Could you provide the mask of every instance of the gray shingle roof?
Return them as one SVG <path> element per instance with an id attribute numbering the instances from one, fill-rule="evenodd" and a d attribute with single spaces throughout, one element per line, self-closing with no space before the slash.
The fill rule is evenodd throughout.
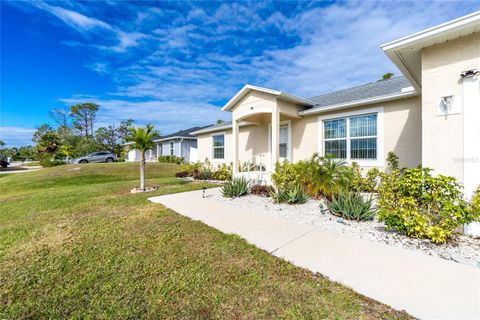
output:
<path id="1" fill-rule="evenodd" d="M 403 88 L 411 87 L 410 82 L 404 77 L 397 77 L 389 79 L 371 83 L 351 88 L 321 95 L 308 98 L 308 99 L 313 101 L 317 104 L 312 108 L 318 108 L 335 105 L 366 99 L 400 93 L 401 93 Z"/>
<path id="2" fill-rule="evenodd" d="M 207 127 L 209 126 L 197 126 L 195 127 L 190 128 L 183 130 L 181 130 L 177 132 L 164 136 L 161 137 L 162 140 L 175 137 L 190 138 L 197 138 L 193 135 L 191 135 L 191 132 L 197 131 Z"/>

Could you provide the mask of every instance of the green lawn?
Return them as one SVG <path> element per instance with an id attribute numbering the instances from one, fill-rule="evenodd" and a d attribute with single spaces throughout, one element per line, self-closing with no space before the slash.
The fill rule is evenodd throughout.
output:
<path id="1" fill-rule="evenodd" d="M 227 319 L 321 318 L 338 319 L 409 318 L 407 314 L 394 311 L 386 306 L 362 296 L 321 276 L 296 267 L 253 246 L 236 236 L 223 234 L 199 222 L 195 222 L 161 206 L 147 201 L 147 197 L 201 188 L 202 184 L 185 182 L 174 178 L 175 165 L 147 163 L 147 184 L 160 186 L 154 193 L 130 195 L 129 190 L 137 185 L 137 165 L 125 163 L 60 166 L 29 173 L 0 175 L 0 319 L 41 318 L 124 318 Z"/>

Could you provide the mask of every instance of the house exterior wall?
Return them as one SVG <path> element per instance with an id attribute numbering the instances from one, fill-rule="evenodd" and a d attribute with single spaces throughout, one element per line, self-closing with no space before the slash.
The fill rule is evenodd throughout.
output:
<path id="1" fill-rule="evenodd" d="M 437 173 L 454 176 L 463 183 L 464 177 L 464 165 L 463 161 L 464 149 L 464 135 L 463 131 L 464 121 L 462 104 L 463 100 L 463 82 L 460 76 L 460 72 L 472 69 L 480 69 L 480 34 L 478 33 L 438 45 L 422 49 L 422 117 L 423 121 L 422 130 L 423 145 L 422 156 L 423 165 L 434 169 Z M 443 116 L 437 115 L 437 107 L 442 96 L 455 95 L 454 102 L 459 104 L 460 113 Z"/>
<path id="2" fill-rule="evenodd" d="M 191 148 L 197 148 L 197 141 L 193 139 L 185 139 L 181 142 L 180 146 L 181 150 L 181 157 L 183 157 L 187 163 L 191 161 L 190 156 L 190 152 Z"/>
<path id="3" fill-rule="evenodd" d="M 232 129 L 209 133 L 201 134 L 197 136 L 198 154 L 198 160 L 203 161 L 207 158 L 212 164 L 217 165 L 223 163 L 230 164 L 233 160 L 233 142 Z M 261 125 L 250 125 L 241 127 L 239 131 L 239 157 L 241 162 L 249 161 L 254 156 L 261 154 L 268 154 L 268 124 L 263 124 Z M 225 134 L 225 159 L 219 160 L 213 159 L 213 152 L 212 135 Z M 267 162 L 269 158 L 265 156 L 265 162 Z"/>
<path id="4" fill-rule="evenodd" d="M 170 148 L 170 142 L 173 140 L 162 141 L 162 155 L 171 155 Z M 180 157 L 181 155 L 181 145 L 179 140 L 174 140 L 174 154 L 172 155 Z"/>
<path id="5" fill-rule="evenodd" d="M 383 136 L 384 146 L 383 159 L 389 151 L 393 151 L 400 157 L 400 166 L 411 167 L 421 164 L 421 152 L 422 148 L 421 141 L 421 97 L 410 98 L 373 105 L 348 109 L 322 114 L 322 116 L 333 116 L 337 114 L 365 110 L 373 108 L 383 107 L 384 129 Z M 323 145 L 321 137 L 322 124 L 319 120 L 319 115 L 312 115 L 301 118 L 288 120 L 291 122 L 291 153 L 293 162 L 308 159 L 316 152 L 323 154 Z M 202 161 L 207 158 L 214 163 L 232 162 L 233 155 L 232 142 L 232 131 L 230 129 L 212 133 L 198 134 L 198 150 L 199 160 Z M 269 123 L 264 124 L 241 127 L 239 133 L 239 157 L 241 162 L 249 161 L 254 155 L 263 154 L 269 154 Z M 225 160 L 212 160 L 212 134 L 225 133 Z M 267 155 L 265 162 L 269 159 Z"/>
<path id="6" fill-rule="evenodd" d="M 232 112 L 232 119 L 237 120 L 243 119 L 243 118 L 253 114 L 264 113 L 271 113 L 277 104 L 276 99 L 273 95 L 262 92 L 252 91 L 243 98 L 239 102 L 235 107 Z"/>

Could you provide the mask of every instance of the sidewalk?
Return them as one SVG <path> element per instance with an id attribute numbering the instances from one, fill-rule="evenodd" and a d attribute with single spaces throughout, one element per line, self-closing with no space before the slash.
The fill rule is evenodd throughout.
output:
<path id="1" fill-rule="evenodd" d="M 203 222 L 223 232 L 237 234 L 258 247 L 289 261 L 298 266 L 320 273 L 369 297 L 387 304 L 396 309 L 405 310 L 413 316 L 428 319 L 480 319 L 480 269 L 473 267 L 414 252 L 344 235 L 321 229 L 315 226 L 297 223 L 293 221 L 248 211 L 234 207 L 225 202 L 209 199 L 208 195 L 219 194 L 219 188 L 206 190 L 207 197 L 202 199 L 202 191 L 187 192 L 150 198 L 151 202 L 160 203 L 183 215 Z"/>

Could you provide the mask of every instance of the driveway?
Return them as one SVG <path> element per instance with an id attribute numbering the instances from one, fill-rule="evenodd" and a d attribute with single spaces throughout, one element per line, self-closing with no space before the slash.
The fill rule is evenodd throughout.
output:
<path id="1" fill-rule="evenodd" d="M 149 198 L 151 202 L 159 203 L 183 215 L 202 222 L 223 232 L 237 234 L 252 244 L 296 265 L 324 275 L 355 290 L 360 293 L 389 305 L 398 310 L 404 310 L 416 317 L 428 319 L 480 319 L 480 269 L 446 260 L 345 235 L 321 229 L 317 227 L 237 208 L 225 202 L 212 199 L 208 196 L 220 193 L 220 188 L 206 190 L 206 198 L 202 198 L 202 191 L 194 191 Z"/>

